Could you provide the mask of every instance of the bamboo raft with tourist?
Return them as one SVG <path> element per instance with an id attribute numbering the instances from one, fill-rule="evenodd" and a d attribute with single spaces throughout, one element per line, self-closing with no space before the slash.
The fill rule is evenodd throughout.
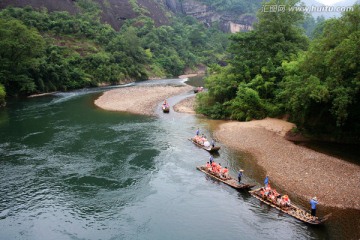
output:
<path id="1" fill-rule="evenodd" d="M 218 172 L 218 173 L 213 171 L 209 166 L 205 165 L 201 166 L 197 166 L 196 168 L 200 171 L 217 180 L 232 187 L 233 188 L 240 190 L 243 189 L 250 189 L 256 185 L 254 184 L 239 183 L 236 179 L 235 179 L 228 175 L 227 172 L 225 174 Z"/>
<path id="2" fill-rule="evenodd" d="M 170 108 L 169 105 L 162 105 L 162 111 L 165 113 L 169 113 L 170 112 Z"/>
<path id="3" fill-rule="evenodd" d="M 331 215 L 330 213 L 324 217 L 320 218 L 312 215 L 308 212 L 290 202 L 289 196 L 277 193 L 275 189 L 271 189 L 269 185 L 269 187 L 265 188 L 264 187 L 249 191 L 251 195 L 258 199 L 262 202 L 283 212 L 299 220 L 313 225 L 317 225 L 322 223 L 328 219 Z"/>
<path id="4" fill-rule="evenodd" d="M 209 142 L 204 135 L 201 136 L 197 135 L 194 137 L 189 139 L 189 141 L 193 142 L 193 143 L 199 147 L 200 147 L 209 152 L 217 152 L 220 148 L 220 146 L 215 146 L 215 143 L 212 139 L 212 143 Z"/>
<path id="5" fill-rule="evenodd" d="M 203 91 L 203 87 L 198 87 L 194 89 L 194 93 L 202 92 Z"/>
<path id="6" fill-rule="evenodd" d="M 162 109 L 163 113 L 169 113 L 170 111 L 170 107 L 167 102 L 166 99 L 165 99 L 162 105 Z"/>

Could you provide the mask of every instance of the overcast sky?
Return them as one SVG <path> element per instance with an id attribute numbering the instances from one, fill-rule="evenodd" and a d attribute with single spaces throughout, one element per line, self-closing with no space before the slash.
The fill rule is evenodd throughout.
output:
<path id="1" fill-rule="evenodd" d="M 328 5 L 332 5 L 336 3 L 342 1 L 340 0 L 315 0 L 323 4 Z"/>

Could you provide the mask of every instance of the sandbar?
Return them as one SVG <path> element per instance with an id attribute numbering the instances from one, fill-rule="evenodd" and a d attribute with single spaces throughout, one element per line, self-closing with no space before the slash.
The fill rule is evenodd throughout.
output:
<path id="1" fill-rule="evenodd" d="M 155 110 L 157 105 L 169 97 L 173 96 L 190 91 L 192 87 L 188 85 L 182 86 L 136 86 L 132 87 L 120 88 L 104 92 L 99 98 L 94 101 L 95 105 L 103 109 L 111 111 L 117 111 L 128 112 L 136 114 L 147 115 L 155 115 Z"/>

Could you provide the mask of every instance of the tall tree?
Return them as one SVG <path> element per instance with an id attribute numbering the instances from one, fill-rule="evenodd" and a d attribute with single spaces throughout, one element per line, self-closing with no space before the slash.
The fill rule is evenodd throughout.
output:
<path id="1" fill-rule="evenodd" d="M 43 54 L 45 42 L 36 29 L 26 27 L 21 21 L 12 19 L 0 19 L 0 81 L 5 87 L 7 92 L 11 95 L 17 93 L 26 93 L 34 91 L 36 87 L 34 81 L 30 76 L 30 70 L 38 67 L 38 58 Z"/>
<path id="2" fill-rule="evenodd" d="M 322 131 L 343 133 L 342 132 L 360 133 L 360 64 L 360 5 L 355 5 L 353 11 L 347 12 L 339 19 L 331 19 L 326 21 L 322 35 L 313 41 L 308 52 L 302 55 L 295 61 L 284 64 L 286 76 L 284 83 L 283 82 L 284 89 L 281 94 L 287 107 L 293 115 L 295 120 L 302 126 L 314 128 L 321 128 Z"/>
<path id="3" fill-rule="evenodd" d="M 269 114 L 278 114 L 278 108 L 276 105 L 276 90 L 283 77 L 283 72 L 281 67 L 282 61 L 291 59 L 296 55 L 298 51 L 307 49 L 308 44 L 308 40 L 299 24 L 304 18 L 303 12 L 297 11 L 289 11 L 290 7 L 299 2 L 298 0 L 272 0 L 265 3 L 262 9 L 258 14 L 258 21 L 253 31 L 239 33 L 232 36 L 229 51 L 232 57 L 229 59 L 230 66 L 223 69 L 215 75 L 208 78 L 207 83 L 209 97 L 204 98 L 215 106 L 225 117 L 234 119 L 245 120 L 264 117 Z M 206 114 L 211 107 L 204 108 L 200 107 L 199 110 Z M 212 97 L 215 101 L 209 101 Z M 256 112 L 251 108 L 257 108 Z M 219 108 L 220 103 L 223 109 Z M 204 106 L 203 103 L 198 106 Z"/>

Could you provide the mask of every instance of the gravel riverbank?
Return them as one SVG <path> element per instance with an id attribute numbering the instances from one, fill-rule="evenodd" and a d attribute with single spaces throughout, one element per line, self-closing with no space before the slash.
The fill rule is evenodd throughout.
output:
<path id="1" fill-rule="evenodd" d="M 320 205 L 343 208 L 360 209 L 360 190 L 359 186 L 360 182 L 360 167 L 354 164 L 345 161 L 295 144 L 285 139 L 284 136 L 288 130 L 292 129 L 292 124 L 288 122 L 276 119 L 268 119 L 246 122 L 230 122 L 221 124 L 219 129 L 214 133 L 218 140 L 230 147 L 253 154 L 258 164 L 264 168 L 271 181 L 282 187 L 287 193 L 296 195 L 305 200 L 310 200 L 311 197 L 317 196 Z"/>

